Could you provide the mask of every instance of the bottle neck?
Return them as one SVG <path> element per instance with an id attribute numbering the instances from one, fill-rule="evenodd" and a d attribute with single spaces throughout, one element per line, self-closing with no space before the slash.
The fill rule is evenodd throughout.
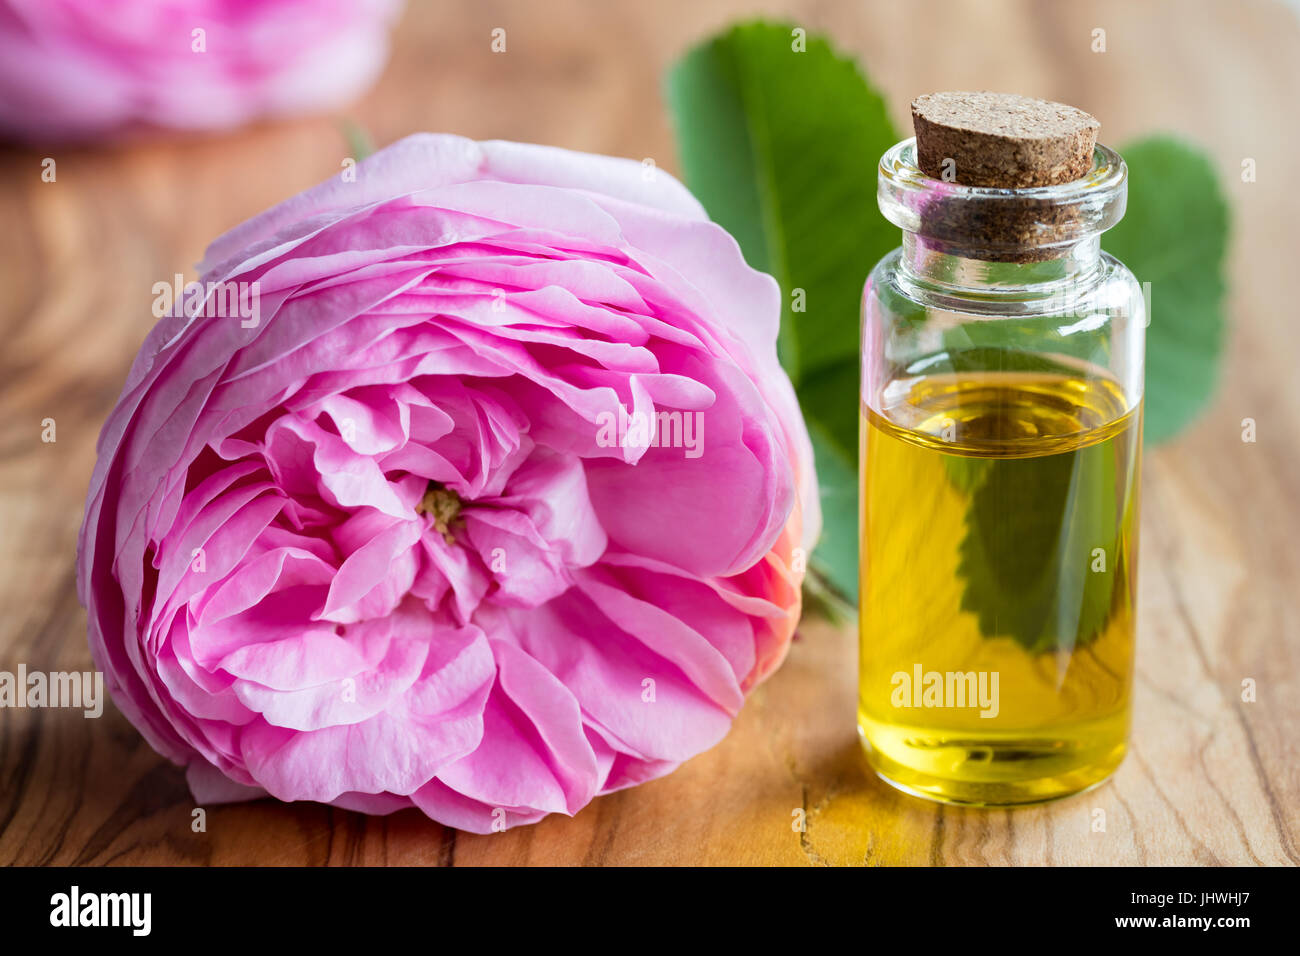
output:
<path id="1" fill-rule="evenodd" d="M 917 233 L 904 230 L 899 278 L 903 281 L 929 293 L 955 297 L 1032 299 L 1056 296 L 1071 287 L 1086 287 L 1103 275 L 1099 234 L 1093 234 L 1042 253 L 1043 257 L 1027 262 L 990 261 L 941 251 Z"/>

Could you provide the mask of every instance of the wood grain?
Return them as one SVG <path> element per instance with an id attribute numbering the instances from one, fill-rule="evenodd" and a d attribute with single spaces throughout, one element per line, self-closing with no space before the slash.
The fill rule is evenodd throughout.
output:
<path id="1" fill-rule="evenodd" d="M 1293 125 L 1300 37 L 1295 15 L 1276 3 L 764 3 L 764 10 L 833 34 L 840 46 L 861 56 L 902 126 L 917 92 L 948 88 L 1013 90 L 1075 104 L 1101 118 L 1106 143 L 1158 128 L 1193 137 L 1212 153 L 1234 207 L 1230 341 L 1222 383 L 1209 410 L 1189 433 L 1149 454 L 1144 477 L 1136 722 L 1132 752 L 1112 781 L 1094 792 L 1050 806 L 1001 813 L 947 809 L 898 795 L 865 773 L 855 742 L 854 628 L 807 623 L 784 668 L 752 697 L 727 740 L 661 781 L 599 799 L 578 815 L 486 837 L 456 833 L 409 811 L 378 819 L 315 805 L 254 804 L 209 808 L 206 833 L 191 831 L 192 804 L 180 771 L 158 757 L 114 708 L 95 721 L 65 710 L 0 710 L 0 863 L 351 864 L 1294 864 L 1300 861 L 1300 633 L 1297 629 L 1300 343 L 1290 285 L 1300 204 L 1300 147 Z M 0 151 L 0 651 L 0 669 L 89 669 L 84 616 L 74 593 L 74 547 L 98 431 L 150 323 L 151 283 L 192 271 L 208 240 L 263 208 L 337 172 L 348 150 L 336 115 L 256 127 L 229 136 L 143 142 L 104 150 Z M 436 3 L 413 0 L 382 82 L 350 111 L 381 145 L 420 129 L 540 142 L 643 158 L 674 170 L 671 131 L 658 94 L 663 68 L 691 42 L 747 12 L 744 3 Z M 507 53 L 490 53 L 489 33 L 506 27 Z M 40 181 L 43 156 L 57 158 L 57 182 Z M 1239 182 L 1244 157 L 1257 160 L 1258 182 Z M 1257 420 L 1258 442 L 1241 442 L 1241 419 Z M 1093 28 L 1107 30 L 1107 53 L 1090 51 Z M 57 442 L 39 440 L 45 417 L 57 420 Z M 1258 683 L 1257 702 L 1240 699 L 1245 678 Z M 1106 811 L 1106 832 L 1092 830 L 1095 808 Z M 806 833 L 791 826 L 802 807 Z"/>

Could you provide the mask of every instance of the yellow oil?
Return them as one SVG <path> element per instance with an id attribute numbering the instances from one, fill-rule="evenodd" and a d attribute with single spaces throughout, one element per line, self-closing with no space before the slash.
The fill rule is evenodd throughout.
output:
<path id="1" fill-rule="evenodd" d="M 859 728 L 869 760 L 879 775 L 902 790 L 946 802 L 984 806 L 1036 803 L 1078 792 L 1103 781 L 1123 759 L 1128 731 L 1134 648 L 1134 610 L 1141 405 L 1131 408 L 1120 388 L 1105 378 L 1023 371 L 974 375 L 967 373 L 895 383 L 884 393 L 892 399 L 880 412 L 863 406 L 862 422 L 860 674 Z"/>

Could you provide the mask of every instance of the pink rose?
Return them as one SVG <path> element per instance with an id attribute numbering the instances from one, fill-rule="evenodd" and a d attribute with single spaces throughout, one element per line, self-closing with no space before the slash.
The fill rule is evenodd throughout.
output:
<path id="1" fill-rule="evenodd" d="M 354 98 L 376 78 L 387 57 L 389 27 L 401 5 L 395 0 L 79 0 L 0 0 L 0 133 L 28 141 L 85 140 L 136 127 L 159 127 L 189 130 L 229 128 L 259 117 L 328 109 Z"/>
<path id="2" fill-rule="evenodd" d="M 535 146 L 417 134 L 329 181 L 228 232 L 207 250 L 203 300 L 181 297 L 196 317 L 166 316 L 151 333 L 102 432 L 79 548 L 79 584 L 95 659 L 121 709 L 159 751 L 186 767 L 200 803 L 268 794 L 380 813 L 413 805 L 444 824 L 480 832 L 580 809 L 595 796 L 660 776 L 722 739 L 748 691 L 782 661 L 799 615 L 802 560 L 820 525 L 809 442 L 789 381 L 776 362 L 779 291 L 771 278 L 747 267 L 736 244 L 674 178 L 635 162 Z"/>

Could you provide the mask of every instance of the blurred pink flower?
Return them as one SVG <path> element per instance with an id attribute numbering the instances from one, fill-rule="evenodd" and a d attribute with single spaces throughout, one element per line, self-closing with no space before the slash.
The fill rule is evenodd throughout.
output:
<path id="1" fill-rule="evenodd" d="M 635 162 L 527 145 L 418 134 L 331 180 L 234 229 L 211 245 L 203 266 L 206 300 L 186 303 L 196 317 L 166 316 L 151 333 L 102 432 L 79 548 L 79 584 L 95 659 L 121 709 L 160 752 L 183 764 L 200 803 L 268 794 L 381 813 L 414 805 L 439 822 L 479 832 L 578 810 L 595 796 L 662 775 L 722 739 L 748 691 L 782 661 L 799 615 L 802 560 L 820 525 L 808 435 L 775 351 L 780 294 L 674 178 Z"/>
<path id="2" fill-rule="evenodd" d="M 230 128 L 258 117 L 301 113 L 343 105 L 370 85 L 387 59 L 389 28 L 401 6 L 399 0 L 25 0 L 0 0 L 0 134 L 32 142 L 87 140 L 141 127 L 207 130 Z"/>

